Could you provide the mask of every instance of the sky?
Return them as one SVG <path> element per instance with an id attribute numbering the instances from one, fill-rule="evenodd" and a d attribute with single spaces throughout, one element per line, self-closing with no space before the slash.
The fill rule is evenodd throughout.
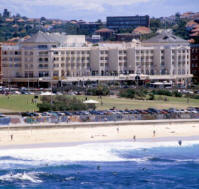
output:
<path id="1" fill-rule="evenodd" d="M 13 14 L 19 13 L 21 16 L 25 16 L 31 18 L 39 18 L 43 16 L 47 18 L 54 18 L 66 20 L 71 20 L 73 19 L 78 20 L 95 21 L 99 19 L 105 21 L 107 16 L 125 16 L 144 15 L 148 15 L 151 17 L 158 17 L 174 15 L 176 12 L 183 13 L 189 11 L 195 12 L 199 12 L 199 0 L 0 0 L 0 14 L 6 8 Z"/>

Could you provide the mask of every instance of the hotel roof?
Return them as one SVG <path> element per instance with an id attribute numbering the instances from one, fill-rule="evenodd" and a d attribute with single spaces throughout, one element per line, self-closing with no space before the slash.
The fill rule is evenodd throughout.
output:
<path id="1" fill-rule="evenodd" d="M 60 39 L 57 39 L 60 37 L 54 37 L 54 34 L 46 33 L 40 31 L 36 33 L 37 34 L 32 35 L 32 37 L 24 41 L 24 43 L 55 43 L 60 41 Z M 61 35 L 60 33 L 59 35 Z"/>
<path id="2" fill-rule="evenodd" d="M 174 35 L 171 32 L 163 31 L 161 33 L 156 36 L 142 42 L 145 43 L 187 43 L 187 41 L 179 37 Z"/>

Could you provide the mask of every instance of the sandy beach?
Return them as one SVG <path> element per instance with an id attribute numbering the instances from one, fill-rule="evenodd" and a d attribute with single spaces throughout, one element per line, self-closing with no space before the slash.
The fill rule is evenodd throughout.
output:
<path id="1" fill-rule="evenodd" d="M 153 139 L 169 137 L 186 137 L 199 136 L 199 120 L 191 121 L 193 120 L 183 121 L 185 120 L 173 121 L 164 121 L 163 122 L 157 121 L 155 122 L 145 121 L 144 124 L 142 122 L 122 123 L 102 123 L 97 125 L 93 124 L 85 124 L 80 125 L 81 123 L 77 125 L 70 125 L 56 126 L 56 125 L 48 127 L 42 126 L 39 128 L 35 126 L 23 127 L 10 127 L 0 128 L 0 147 L 6 146 L 23 145 L 35 144 L 56 143 L 70 143 L 79 142 L 77 143 L 86 142 L 104 141 L 123 140 L 136 140 L 149 138 Z"/>

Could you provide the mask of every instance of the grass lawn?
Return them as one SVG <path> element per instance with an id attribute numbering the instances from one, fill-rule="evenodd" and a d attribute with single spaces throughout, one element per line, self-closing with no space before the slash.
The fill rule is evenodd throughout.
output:
<path id="1" fill-rule="evenodd" d="M 9 97 L 4 95 L 0 95 L 0 111 L 3 112 L 14 112 L 33 111 L 37 111 L 38 109 L 36 105 L 37 104 L 32 104 L 32 100 L 34 96 L 32 95 L 9 95 Z"/>
<path id="2" fill-rule="evenodd" d="M 169 100 L 165 101 L 164 100 L 165 96 L 162 96 L 162 100 L 158 100 L 159 98 L 160 97 L 156 95 L 156 100 L 151 101 L 147 100 L 148 101 L 140 100 L 133 100 L 124 98 L 108 97 L 102 97 L 102 100 L 103 104 L 101 104 L 101 100 L 94 96 L 87 96 L 88 99 L 92 99 L 96 100 L 100 102 L 98 105 L 97 103 L 97 109 L 101 110 L 105 109 L 109 109 L 113 107 L 113 106 L 117 108 L 118 109 L 146 109 L 150 107 L 161 109 L 175 108 L 181 109 L 186 108 L 192 106 L 198 106 L 199 108 L 199 100 L 197 99 L 189 99 L 188 103 L 187 100 L 187 98 L 167 97 L 165 97 Z M 84 100 L 85 98 L 85 96 L 76 96 L 79 98 Z"/>
<path id="3" fill-rule="evenodd" d="M 181 109 L 186 108 L 192 106 L 198 106 L 199 108 L 199 100 L 197 99 L 190 99 L 187 102 L 187 98 L 165 97 L 169 100 L 165 101 L 164 100 L 165 96 L 161 96 L 162 100 L 160 100 L 160 96 L 156 96 L 156 100 L 152 101 L 136 100 L 127 99 L 123 98 L 112 97 L 102 97 L 102 103 L 101 105 L 101 99 L 95 96 L 87 96 L 88 99 L 92 99 L 96 100 L 100 102 L 100 103 L 96 105 L 98 110 L 109 109 L 113 107 L 115 107 L 118 109 L 146 109 L 150 107 L 161 109 L 159 108 L 177 108 Z M 36 105 L 37 104 L 32 104 L 33 95 L 10 95 L 8 99 L 8 97 L 4 95 L 0 95 L 0 112 L 11 112 L 32 111 L 37 111 L 38 109 Z M 78 99 L 85 100 L 85 96 L 76 96 Z"/>

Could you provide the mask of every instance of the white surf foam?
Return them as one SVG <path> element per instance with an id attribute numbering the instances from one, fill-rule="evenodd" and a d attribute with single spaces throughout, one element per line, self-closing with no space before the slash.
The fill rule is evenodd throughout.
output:
<path id="1" fill-rule="evenodd" d="M 0 176 L 0 180 L 3 181 L 10 181 L 10 182 L 18 180 L 25 181 L 29 181 L 33 183 L 39 183 L 43 182 L 41 180 L 37 178 L 37 174 L 39 173 L 31 172 L 27 173 L 23 172 L 25 173 L 19 173 L 13 174 L 11 173 Z"/>
<path id="2" fill-rule="evenodd" d="M 177 141 L 173 142 L 117 142 L 97 143 L 81 144 L 81 145 L 61 147 L 45 148 L 20 149 L 0 150 L 0 157 L 9 156 L 20 160 L 0 160 L 0 165 L 6 162 L 5 161 L 9 164 L 14 163 L 19 163 L 27 165 L 31 165 L 36 166 L 36 165 L 55 164 L 62 164 L 63 162 L 67 163 L 73 161 L 99 161 L 97 162 L 104 161 L 145 161 L 145 159 L 128 159 L 121 157 L 116 153 L 114 151 L 118 152 L 123 150 L 127 151 L 129 150 L 153 148 L 154 147 L 179 147 Z M 194 144 L 199 144 L 199 141 L 183 141 L 181 146 L 190 146 Z M 31 160 L 29 161 L 25 161 L 23 160 Z"/>

